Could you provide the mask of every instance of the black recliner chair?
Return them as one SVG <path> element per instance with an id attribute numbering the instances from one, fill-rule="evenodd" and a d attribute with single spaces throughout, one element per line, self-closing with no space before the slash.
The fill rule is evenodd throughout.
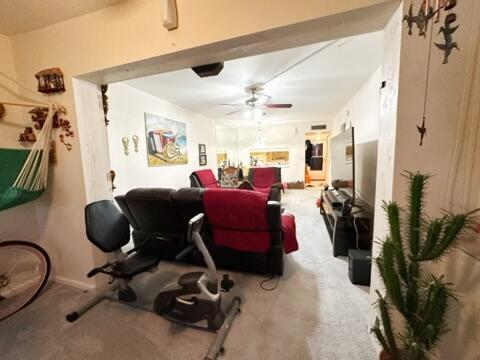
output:
<path id="1" fill-rule="evenodd" d="M 119 300 L 126 302 L 132 302 L 136 301 L 136 295 L 132 288 L 127 283 L 138 274 L 151 270 L 157 266 L 160 260 L 161 249 L 160 248 L 168 239 L 153 238 L 125 253 L 120 249 L 130 241 L 130 229 L 129 222 L 112 201 L 103 200 L 86 205 L 85 212 L 86 233 L 89 241 L 104 253 L 114 253 L 114 258 L 103 265 L 93 269 L 86 276 L 92 277 L 99 273 L 106 274 L 112 276 L 112 281 L 108 286 L 80 308 L 68 314 L 66 318 L 69 322 L 73 322 L 95 305 L 105 299 Z"/>

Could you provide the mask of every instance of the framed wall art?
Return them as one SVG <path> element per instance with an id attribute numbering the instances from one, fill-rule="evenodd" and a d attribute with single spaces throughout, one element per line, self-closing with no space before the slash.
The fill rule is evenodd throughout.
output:
<path id="1" fill-rule="evenodd" d="M 188 164 L 187 145 L 186 124 L 178 121 L 172 120 L 168 118 L 146 113 L 145 114 L 145 126 L 148 162 L 148 167 L 176 165 Z"/>

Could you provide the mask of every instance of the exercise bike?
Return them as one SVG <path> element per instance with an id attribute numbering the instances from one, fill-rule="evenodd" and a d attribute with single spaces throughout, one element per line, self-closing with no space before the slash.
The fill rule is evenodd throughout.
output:
<path id="1" fill-rule="evenodd" d="M 223 312 L 221 308 L 221 292 L 214 263 L 200 235 L 204 215 L 200 214 L 191 219 L 189 223 L 187 241 L 191 244 L 175 258 L 179 260 L 197 247 L 202 254 L 209 269 L 208 273 L 198 272 L 186 274 L 180 277 L 175 288 L 171 285 L 160 292 L 155 301 L 153 310 L 150 304 L 142 304 L 137 302 L 137 296 L 129 283 L 135 276 L 148 271 L 153 271 L 160 261 L 159 250 L 156 246 L 160 239 L 167 241 L 169 239 L 157 237 L 148 240 L 143 244 L 125 253 L 120 249 L 129 242 L 130 236 L 129 224 L 126 218 L 110 200 L 102 200 L 87 205 L 85 209 L 86 232 L 88 240 L 105 253 L 113 253 L 116 257 L 103 265 L 91 270 L 87 276 L 91 277 L 101 273 L 111 276 L 112 280 L 105 288 L 83 305 L 66 315 L 67 321 L 72 322 L 76 321 L 91 308 L 105 299 L 119 301 L 125 304 L 148 311 L 154 311 L 168 319 L 187 325 L 194 326 L 202 320 L 207 320 L 207 330 L 217 331 L 217 335 L 204 360 L 215 359 L 224 352 L 223 345 L 235 317 L 239 312 L 241 298 L 235 297 L 232 301 L 227 312 Z M 224 276 L 221 287 L 226 291 L 233 286 L 233 282 Z"/>
<path id="2" fill-rule="evenodd" d="M 154 311 L 168 320 L 197 328 L 202 328 L 213 331 L 220 330 L 216 340 L 205 359 L 214 359 L 219 353 L 223 353 L 223 344 L 235 316 L 240 312 L 239 307 L 242 299 L 235 296 L 226 315 L 221 308 L 221 292 L 230 290 L 234 285 L 227 275 L 223 275 L 223 279 L 220 283 L 214 262 L 204 243 L 200 234 L 203 223 L 204 215 L 200 213 L 190 220 L 189 224 L 187 240 L 192 243 L 176 257 L 178 261 L 196 248 L 201 252 L 208 268 L 208 272 L 193 272 L 182 275 L 176 282 L 166 286 L 157 296 L 154 302 Z M 202 321 L 207 321 L 207 326 L 197 325 Z"/>

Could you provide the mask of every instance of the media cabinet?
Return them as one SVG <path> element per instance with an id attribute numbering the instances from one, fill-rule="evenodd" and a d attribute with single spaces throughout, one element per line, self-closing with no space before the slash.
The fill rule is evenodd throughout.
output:
<path id="1" fill-rule="evenodd" d="M 370 250 L 371 248 L 373 233 L 373 211 L 370 210 L 368 205 L 356 198 L 355 205 L 349 214 L 342 214 L 343 205 L 349 198 L 348 194 L 342 191 L 330 190 L 323 190 L 321 195 L 320 212 L 324 220 L 332 243 L 333 251 L 333 256 L 348 256 L 349 249 L 353 249 Z"/>

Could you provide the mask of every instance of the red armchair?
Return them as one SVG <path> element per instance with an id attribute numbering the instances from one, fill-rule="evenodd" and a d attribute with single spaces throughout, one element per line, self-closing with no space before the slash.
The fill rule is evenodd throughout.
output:
<path id="1" fill-rule="evenodd" d="M 283 190 L 283 186 L 281 182 L 281 168 L 277 167 L 260 167 L 256 168 L 250 168 L 248 175 L 248 180 L 252 186 L 253 190 L 269 194 L 270 200 L 279 201 L 281 200 L 281 191 Z"/>
<path id="2" fill-rule="evenodd" d="M 194 188 L 219 188 L 220 186 L 211 169 L 205 169 L 203 170 L 198 170 L 193 172 L 190 176 L 191 187 Z"/>
<path id="3" fill-rule="evenodd" d="M 290 214 L 281 215 L 278 202 L 268 202 L 268 194 L 254 191 L 247 192 L 235 189 L 227 189 L 219 190 L 211 189 L 204 192 L 203 203 L 206 217 L 213 230 L 213 240 L 217 246 L 227 247 L 239 251 L 265 253 L 270 252 L 272 248 L 279 247 L 281 251 L 287 253 L 298 250 L 294 217 Z"/>

